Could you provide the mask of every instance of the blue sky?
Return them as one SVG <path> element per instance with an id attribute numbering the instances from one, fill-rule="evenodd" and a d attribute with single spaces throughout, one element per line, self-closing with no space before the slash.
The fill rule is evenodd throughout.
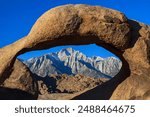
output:
<path id="1" fill-rule="evenodd" d="M 4 47 L 6 45 L 10 44 L 14 42 L 20 38 L 28 34 L 28 33 L 38 17 L 46 11 L 50 9 L 51 8 L 61 5 L 68 4 L 84 4 L 97 5 L 101 6 L 118 10 L 124 13 L 128 18 L 136 20 L 144 23 L 150 25 L 150 1 L 148 0 L 0 0 L 0 48 Z M 86 46 L 88 45 L 85 46 L 78 47 L 76 46 L 72 46 L 74 49 L 79 50 L 84 53 L 88 56 L 98 55 L 104 57 L 113 56 L 111 53 L 102 48 L 92 45 Z M 53 52 L 55 52 L 61 49 L 63 47 L 57 47 L 49 50 L 33 52 L 30 52 L 20 56 L 20 58 L 27 59 L 33 57 L 42 55 L 46 53 Z"/>

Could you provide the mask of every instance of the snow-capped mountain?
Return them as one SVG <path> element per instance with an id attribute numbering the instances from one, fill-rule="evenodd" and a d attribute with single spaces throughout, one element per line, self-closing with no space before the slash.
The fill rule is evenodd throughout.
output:
<path id="1" fill-rule="evenodd" d="M 54 53 L 46 54 L 42 56 L 29 59 L 30 60 L 24 61 L 24 62 L 30 69 L 32 72 L 40 76 L 44 77 L 51 74 L 65 74 L 72 75 L 79 74 L 92 77 L 99 78 L 101 77 L 110 78 L 114 76 L 118 73 L 120 69 L 122 64 L 120 60 L 114 57 L 102 58 L 98 56 L 88 57 L 82 53 L 71 48 L 65 48 L 67 49 L 63 49 L 58 52 Z"/>

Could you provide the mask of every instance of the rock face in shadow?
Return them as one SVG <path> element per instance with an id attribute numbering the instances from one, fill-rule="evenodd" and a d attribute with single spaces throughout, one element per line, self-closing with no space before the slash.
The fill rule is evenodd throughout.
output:
<path id="1" fill-rule="evenodd" d="M 150 74 L 149 76 L 150 70 L 150 27 L 141 23 L 131 20 L 127 19 L 125 15 L 120 12 L 113 10 L 97 6 L 79 5 L 66 5 L 51 9 L 41 16 L 36 22 L 27 36 L 23 38 L 12 44 L 0 49 L 0 81 L 2 84 L 11 72 L 12 68 L 17 56 L 26 52 L 36 50 L 45 49 L 57 46 L 64 45 L 75 45 L 92 44 L 94 43 L 107 49 L 117 55 L 121 59 L 123 64 L 122 68 L 118 74 L 111 80 L 106 83 L 95 88 L 80 95 L 75 97 L 74 99 L 150 99 Z"/>
<path id="2" fill-rule="evenodd" d="M 17 59 L 15 62 L 10 75 L 1 85 L 0 90 L 0 99 L 37 99 L 38 93 L 38 88 L 36 82 L 36 80 L 34 80 L 33 75 L 30 71 L 22 62 Z"/>

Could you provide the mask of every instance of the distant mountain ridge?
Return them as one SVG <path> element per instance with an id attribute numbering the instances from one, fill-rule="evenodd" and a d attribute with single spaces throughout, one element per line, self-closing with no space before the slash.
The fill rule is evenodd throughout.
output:
<path id="1" fill-rule="evenodd" d="M 79 51 L 77 51 L 71 48 L 66 48 L 59 51 L 60 52 L 46 54 L 42 56 L 29 59 L 23 62 L 30 68 L 30 69 L 32 72 L 42 77 L 44 77 L 51 74 L 64 74 L 73 75 L 80 74 L 86 76 L 97 78 L 102 78 L 102 77 L 106 78 L 110 78 L 116 75 L 119 71 L 122 65 L 121 61 L 118 59 L 114 57 L 103 58 L 98 56 L 88 57 L 81 52 Z"/>

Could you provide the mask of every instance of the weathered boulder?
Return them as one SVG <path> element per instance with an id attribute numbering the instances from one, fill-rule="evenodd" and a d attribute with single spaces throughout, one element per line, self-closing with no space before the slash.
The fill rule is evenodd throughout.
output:
<path id="1" fill-rule="evenodd" d="M 25 37 L 12 44 L 0 49 L 0 81 L 2 84 L 10 73 L 10 69 L 11 70 L 17 56 L 26 52 L 34 50 L 46 49 L 49 48 L 62 45 L 77 45 L 90 44 L 94 43 L 107 49 L 117 55 L 121 59 L 123 64 L 121 69 L 119 73 L 111 80 L 101 85 L 74 98 L 75 99 L 150 99 L 150 74 L 149 76 L 150 68 L 150 27 L 132 20 L 127 19 L 125 15 L 120 12 L 113 10 L 97 6 L 79 5 L 66 5 L 64 6 L 57 7 L 48 11 L 39 18 L 32 28 L 29 34 Z"/>
<path id="2" fill-rule="evenodd" d="M 12 68 L 11 74 L 9 76 L 1 85 L 0 92 L 0 99 L 37 99 L 38 93 L 38 89 L 37 84 L 35 79 L 34 81 L 33 75 L 30 71 L 22 62 L 17 59 L 15 62 L 13 67 Z"/>

